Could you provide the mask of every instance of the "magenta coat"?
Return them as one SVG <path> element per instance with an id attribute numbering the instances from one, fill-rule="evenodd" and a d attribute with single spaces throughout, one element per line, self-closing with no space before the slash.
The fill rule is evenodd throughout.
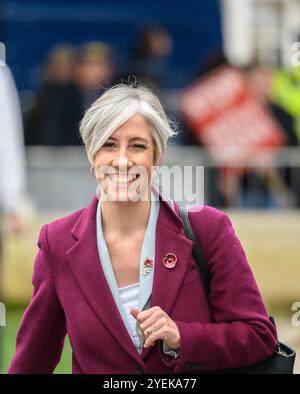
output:
<path id="1" fill-rule="evenodd" d="M 35 262 L 32 282 L 34 287 L 32 300 L 23 317 L 17 336 L 15 353 L 7 373 L 52 373 L 60 359 L 66 334 L 68 334 L 72 349 L 72 371 L 77 374 L 122 373 L 128 374 L 141 373 L 186 373 L 238 367 L 251 364 L 267 358 L 275 349 L 277 341 L 275 328 L 269 320 L 254 278 L 241 245 L 226 214 L 205 205 L 202 210 L 190 210 L 189 216 L 212 275 L 210 299 L 208 305 L 192 252 L 192 242 L 186 238 L 176 202 L 173 210 L 167 202 L 162 200 L 156 227 L 156 253 L 151 306 L 159 306 L 177 323 L 181 337 L 180 355 L 176 360 L 162 351 L 162 341 L 157 341 L 155 346 L 143 350 L 140 356 L 128 333 L 105 278 L 99 258 L 96 237 L 96 212 L 98 200 L 95 196 L 88 207 L 43 227 L 38 241 L 39 249 Z M 178 260 L 175 269 L 166 269 L 162 263 L 163 257 L 169 252 L 175 253 Z"/>

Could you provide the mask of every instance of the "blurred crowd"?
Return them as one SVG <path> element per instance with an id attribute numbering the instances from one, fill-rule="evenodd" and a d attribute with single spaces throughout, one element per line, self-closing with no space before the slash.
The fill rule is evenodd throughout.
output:
<path id="1" fill-rule="evenodd" d="M 174 75 L 169 63 L 174 45 L 171 35 L 166 28 L 159 26 L 147 26 L 140 31 L 125 60 L 121 61 L 116 49 L 106 42 L 88 42 L 76 47 L 66 44 L 57 45 L 51 49 L 44 60 L 39 86 L 23 112 L 24 137 L 26 146 L 35 145 L 58 146 L 80 145 L 79 124 L 85 110 L 108 87 L 120 82 L 127 83 L 137 80 L 153 90 L 162 97 L 170 85 L 170 78 Z M 212 205 L 230 207 L 257 207 L 300 206 L 300 176 L 298 167 L 292 181 L 291 170 L 287 166 L 282 171 L 268 165 L 253 169 L 244 168 L 234 172 L 227 166 L 221 166 L 217 169 L 209 169 L 213 198 L 209 201 Z M 256 99 L 278 125 L 284 134 L 284 147 L 299 147 L 300 141 L 300 67 L 294 67 L 290 70 L 281 69 L 275 70 L 256 61 L 244 68 L 238 68 Z M 178 106 L 175 111 L 175 115 L 179 122 L 181 132 L 176 144 L 200 146 L 206 151 L 207 146 L 200 133 L 192 128 Z M 230 65 L 221 51 L 215 51 L 200 63 L 197 72 L 190 78 L 191 82 L 202 78 L 225 65 L 237 70 L 236 66 Z M 255 186 L 253 195 L 248 192 L 250 183 Z M 178 91 L 178 97 L 182 92 Z"/>
<path id="2" fill-rule="evenodd" d="M 78 125 L 84 111 L 96 98 L 100 96 L 104 89 L 122 81 L 126 83 L 135 78 L 157 92 L 166 86 L 168 76 L 167 61 L 172 49 L 172 41 L 168 31 L 159 26 L 145 27 L 140 34 L 122 65 L 118 64 L 116 51 L 109 44 L 101 42 L 91 42 L 83 44 L 77 48 L 67 45 L 59 45 L 52 48 L 46 58 L 41 85 L 32 103 L 31 107 L 25 115 L 25 141 L 27 145 L 77 145 L 81 143 L 79 138 Z"/>
<path id="3" fill-rule="evenodd" d="M 257 148 L 257 156 L 248 161 L 252 163 L 256 162 L 257 166 L 238 166 L 238 168 L 227 166 L 221 166 L 213 178 L 217 178 L 217 183 L 212 204 L 219 206 L 245 208 L 275 208 L 300 207 L 300 168 L 282 164 L 275 166 L 277 150 L 265 155 L 266 165 L 260 164 L 260 152 Z M 232 66 L 226 58 L 222 51 L 216 51 L 211 54 L 200 66 L 196 79 L 204 80 L 204 78 L 216 71 L 229 67 L 240 74 L 244 79 L 245 84 L 253 96 L 254 100 L 263 108 L 270 120 L 274 121 L 282 135 L 282 148 L 299 148 L 300 144 L 300 67 L 295 67 L 288 69 L 275 69 L 255 61 L 248 65 L 243 67 Z M 205 138 L 201 138 L 201 133 L 196 133 L 189 125 L 184 123 L 185 142 L 189 145 L 200 145 L 204 149 L 208 148 Z M 252 132 L 255 136 L 255 128 L 260 129 L 260 119 L 252 119 Z M 240 135 L 245 130 L 240 129 Z M 224 140 L 224 151 L 226 145 Z"/>

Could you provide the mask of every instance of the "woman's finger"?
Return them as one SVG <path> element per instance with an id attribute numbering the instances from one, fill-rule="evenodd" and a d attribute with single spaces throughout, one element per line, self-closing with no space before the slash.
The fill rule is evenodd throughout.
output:
<path id="1" fill-rule="evenodd" d="M 144 343 L 144 347 L 146 348 L 152 346 L 158 339 L 164 340 L 165 334 L 165 326 L 163 326 L 163 327 L 156 331 L 150 334 Z"/>
<path id="2" fill-rule="evenodd" d="M 145 332 L 147 335 L 148 336 L 155 332 L 159 330 L 165 325 L 167 324 L 167 319 L 164 317 L 163 317 L 158 320 L 152 325 L 149 326 L 145 331 Z"/>
<path id="3" fill-rule="evenodd" d="M 152 326 L 161 318 L 154 314 L 151 316 L 146 320 L 142 322 L 139 326 L 142 331 L 145 331 L 150 327 Z"/>

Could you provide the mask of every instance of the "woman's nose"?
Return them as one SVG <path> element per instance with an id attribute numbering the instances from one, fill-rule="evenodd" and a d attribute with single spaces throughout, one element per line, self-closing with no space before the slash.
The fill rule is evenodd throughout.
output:
<path id="1" fill-rule="evenodd" d="M 113 161 L 112 165 L 116 168 L 117 168 L 121 170 L 127 170 L 127 168 L 131 168 L 133 165 L 132 161 L 130 160 L 125 156 L 120 156 L 116 158 Z"/>

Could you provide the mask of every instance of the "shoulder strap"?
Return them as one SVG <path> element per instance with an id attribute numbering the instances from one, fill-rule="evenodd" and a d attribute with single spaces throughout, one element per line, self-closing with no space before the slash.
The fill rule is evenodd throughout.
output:
<path id="1" fill-rule="evenodd" d="M 188 216 L 188 212 L 184 208 L 180 207 L 180 214 L 183 222 L 184 228 L 187 238 L 193 241 L 193 255 L 196 260 L 198 268 L 207 299 L 209 298 L 209 294 L 210 282 L 211 275 L 208 269 L 207 263 L 202 254 L 201 249 L 193 230 Z"/>

